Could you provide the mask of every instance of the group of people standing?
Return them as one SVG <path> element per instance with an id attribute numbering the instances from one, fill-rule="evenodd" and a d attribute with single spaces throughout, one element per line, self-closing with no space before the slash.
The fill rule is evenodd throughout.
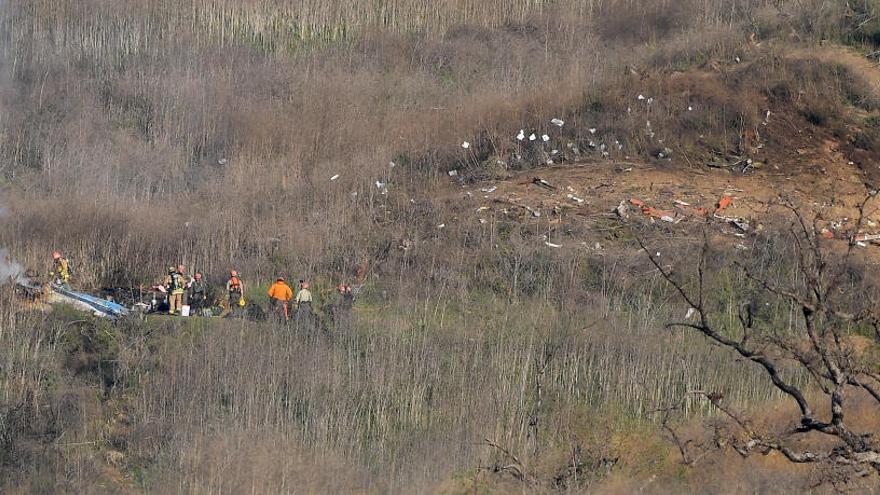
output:
<path id="1" fill-rule="evenodd" d="M 209 286 L 201 272 L 195 272 L 191 277 L 187 275 L 185 265 L 169 266 L 161 285 L 154 286 L 154 290 L 166 293 L 167 311 L 169 315 L 184 315 L 184 307 L 188 307 L 191 315 L 205 315 L 209 304 Z M 298 288 L 296 292 L 287 284 L 285 278 L 278 276 L 267 292 L 272 317 L 283 324 L 294 320 L 298 325 L 312 325 L 315 320 L 315 313 L 312 308 L 313 298 L 309 282 L 305 280 L 299 280 Z M 224 314 L 242 317 L 248 305 L 245 299 L 245 286 L 237 270 L 231 270 L 225 285 L 226 298 L 222 301 L 226 307 Z M 332 309 L 332 316 L 337 325 L 350 325 L 355 296 L 350 285 L 341 284 L 333 288 L 339 295 Z M 49 273 L 53 285 L 60 287 L 68 287 L 72 273 L 70 261 L 57 251 L 53 255 L 53 261 Z"/>
<path id="2" fill-rule="evenodd" d="M 284 277 L 278 276 L 267 292 L 272 317 L 280 322 L 286 323 L 293 320 L 298 324 L 310 325 L 314 322 L 313 297 L 308 280 L 300 280 L 296 292 L 288 285 Z M 169 271 L 163 282 L 162 288 L 168 295 L 168 314 L 173 315 L 181 314 L 185 301 L 190 308 L 191 314 L 200 315 L 206 307 L 208 287 L 201 272 L 196 272 L 191 278 L 187 276 L 184 264 L 176 267 L 169 267 Z M 225 285 L 227 310 L 231 316 L 240 316 L 247 306 L 244 283 L 236 270 L 231 270 Z M 347 325 L 350 321 L 350 313 L 353 308 L 353 291 L 349 285 L 341 284 L 335 288 L 339 295 L 338 301 L 334 308 L 334 319 Z"/>

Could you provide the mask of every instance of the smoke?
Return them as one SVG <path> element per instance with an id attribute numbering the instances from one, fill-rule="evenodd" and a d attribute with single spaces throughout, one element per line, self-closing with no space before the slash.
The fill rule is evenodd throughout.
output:
<path id="1" fill-rule="evenodd" d="M 11 282 L 28 285 L 30 282 L 28 278 L 24 275 L 24 269 L 21 265 L 10 258 L 8 251 L 4 248 L 0 248 L 0 284 Z"/>
<path id="2" fill-rule="evenodd" d="M 29 285 L 31 281 L 24 275 L 25 271 L 21 265 L 9 257 L 8 249 L 0 248 L 0 285 L 10 282 Z M 9 210 L 0 203 L 0 221 L 10 215 Z M 0 0 L 1 7 L 3 0 Z"/>

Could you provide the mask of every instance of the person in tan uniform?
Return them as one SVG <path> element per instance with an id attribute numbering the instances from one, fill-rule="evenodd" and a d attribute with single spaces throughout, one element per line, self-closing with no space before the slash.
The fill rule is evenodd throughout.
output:
<path id="1" fill-rule="evenodd" d="M 296 320 L 297 326 L 298 326 L 307 331 L 311 331 L 313 318 L 312 307 L 311 308 L 313 299 L 311 291 L 309 289 L 309 283 L 302 280 L 300 282 L 300 289 L 297 294 L 295 300 L 297 307 Z"/>

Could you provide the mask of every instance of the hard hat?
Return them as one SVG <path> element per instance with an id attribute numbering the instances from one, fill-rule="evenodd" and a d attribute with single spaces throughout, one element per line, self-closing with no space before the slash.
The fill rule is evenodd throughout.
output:
<path id="1" fill-rule="evenodd" d="M 231 269 L 230 274 L 233 277 L 237 277 L 238 275 L 237 271 L 236 270 L 232 270 Z"/>
<path id="2" fill-rule="evenodd" d="M 170 266 L 168 270 L 169 270 L 169 273 L 173 273 L 175 272 L 175 268 L 172 266 Z"/>
<path id="3" fill-rule="evenodd" d="M 53 259 L 57 260 L 61 258 L 61 253 L 57 251 L 54 251 L 52 254 Z"/>
<path id="4" fill-rule="evenodd" d="M 200 273 L 196 273 L 194 276 L 195 280 L 200 280 L 202 278 L 202 274 Z"/>

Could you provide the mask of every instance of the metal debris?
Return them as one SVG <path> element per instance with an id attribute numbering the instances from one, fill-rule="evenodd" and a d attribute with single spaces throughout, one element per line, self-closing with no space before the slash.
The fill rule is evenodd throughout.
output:
<path id="1" fill-rule="evenodd" d="M 556 190 L 557 188 L 545 180 L 539 177 L 534 177 L 532 181 L 532 183 L 541 187 L 551 190 Z"/>

